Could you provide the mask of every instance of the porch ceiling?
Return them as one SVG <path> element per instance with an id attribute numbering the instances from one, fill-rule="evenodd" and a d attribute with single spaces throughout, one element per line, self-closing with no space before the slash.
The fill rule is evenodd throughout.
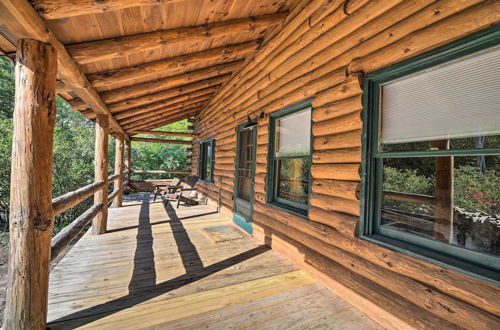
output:
<path id="1" fill-rule="evenodd" d="M 96 113 L 108 113 L 114 117 L 112 131 L 132 134 L 138 130 L 151 129 L 196 115 L 243 64 L 259 47 L 263 37 L 283 22 L 287 14 L 300 0 L 133 0 L 111 0 L 107 1 L 69 0 L 8 0 L 0 7 L 0 51 L 14 57 L 16 38 L 36 37 L 36 33 L 23 33 L 30 30 L 49 31 L 47 41 L 61 43 L 67 52 L 69 59 L 80 71 L 82 86 L 89 85 L 90 92 L 81 90 L 63 74 L 59 74 L 58 94 L 89 119 L 94 119 Z M 27 18 L 20 18 L 28 10 L 32 16 L 38 16 L 34 23 Z"/>

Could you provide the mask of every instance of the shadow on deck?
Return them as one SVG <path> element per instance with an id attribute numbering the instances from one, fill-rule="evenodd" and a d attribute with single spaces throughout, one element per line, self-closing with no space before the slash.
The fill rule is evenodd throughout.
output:
<path id="1" fill-rule="evenodd" d="M 145 328 L 149 327 L 212 328 L 284 328 L 299 327 L 342 328 L 377 327 L 369 319 L 266 246 L 258 245 L 249 237 L 225 242 L 215 243 L 202 233 L 201 229 L 212 226 L 230 225 L 230 221 L 207 206 L 173 208 L 160 202 L 153 203 L 150 194 L 127 196 L 124 207 L 110 210 L 107 235 L 95 236 L 86 233 L 51 273 L 48 322 L 51 329 L 84 327 L 111 328 Z"/>

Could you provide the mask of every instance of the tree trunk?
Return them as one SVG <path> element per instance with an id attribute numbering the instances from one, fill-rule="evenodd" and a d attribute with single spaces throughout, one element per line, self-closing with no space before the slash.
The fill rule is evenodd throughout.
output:
<path id="1" fill-rule="evenodd" d="M 96 132 L 95 155 L 95 181 L 108 180 L 108 145 L 109 123 L 109 116 L 100 114 L 96 116 Z M 97 235 L 106 233 L 108 209 L 108 183 L 103 188 L 94 194 L 94 204 L 102 203 L 104 205 L 93 221 L 92 230 L 92 235 Z"/>
<path id="2" fill-rule="evenodd" d="M 48 283 L 51 241 L 54 219 L 54 213 L 52 207 L 52 148 L 56 109 L 55 91 L 57 67 L 56 51 L 48 44 L 29 39 L 18 40 L 15 77 L 16 82 L 11 179 L 10 214 L 10 249 L 4 329 L 45 329 L 47 313 L 48 293 Z"/>

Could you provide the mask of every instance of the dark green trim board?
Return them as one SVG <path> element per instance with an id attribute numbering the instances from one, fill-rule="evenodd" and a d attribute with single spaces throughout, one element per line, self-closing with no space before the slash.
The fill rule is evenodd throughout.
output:
<path id="1" fill-rule="evenodd" d="M 500 155 L 500 148 L 484 149 L 423 151 L 403 152 L 379 152 L 378 145 L 380 109 L 380 95 L 381 85 L 390 81 L 419 72 L 468 55 L 496 46 L 500 44 L 500 25 L 485 30 L 416 57 L 369 74 L 364 77 L 362 150 L 362 159 L 361 176 L 362 182 L 360 204 L 361 210 L 359 234 L 361 238 L 382 246 L 443 267 L 449 268 L 476 278 L 500 285 L 500 257 L 478 252 L 385 227 L 380 226 L 380 212 L 382 196 L 382 178 L 383 170 L 382 165 L 384 158 L 407 158 L 449 156 Z"/>
<path id="2" fill-rule="evenodd" d="M 250 234 L 254 233 L 253 232 L 252 220 L 254 209 L 253 210 L 254 197 L 255 194 L 254 189 L 254 185 L 256 164 L 257 134 L 258 125 L 256 125 L 249 128 L 243 128 L 248 123 L 244 122 L 236 127 L 236 160 L 235 164 L 234 187 L 234 195 L 233 218 L 233 222 Z M 252 153 L 253 153 L 252 157 L 253 159 L 251 171 L 251 189 L 249 207 L 250 208 L 248 218 L 239 212 L 238 208 L 238 204 L 247 202 L 238 198 L 238 169 L 240 157 L 240 132 L 245 130 L 252 130 L 252 143 L 253 147 Z"/>
<path id="3" fill-rule="evenodd" d="M 307 219 L 310 206 L 309 202 L 305 205 L 277 197 L 277 188 L 275 161 L 281 159 L 292 159 L 301 158 L 308 159 L 312 166 L 313 135 L 312 137 L 312 109 L 311 100 L 307 99 L 270 114 L 269 128 L 268 163 L 267 173 L 268 173 L 266 201 L 268 205 L 272 206 L 305 218 Z M 275 157 L 275 124 L 277 120 L 288 115 L 304 110 L 310 108 L 311 110 L 310 150 L 309 155 L 299 156 L 283 156 Z M 308 201 L 310 201 L 311 193 L 311 183 L 312 179 L 311 168 L 309 174 Z"/>

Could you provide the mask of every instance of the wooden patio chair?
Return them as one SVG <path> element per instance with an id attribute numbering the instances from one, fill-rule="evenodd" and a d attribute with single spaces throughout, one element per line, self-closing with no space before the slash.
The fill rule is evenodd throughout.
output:
<path id="1" fill-rule="evenodd" d="M 198 176 L 188 176 L 182 184 L 183 187 L 172 193 L 164 194 L 163 193 L 164 201 L 166 204 L 168 201 L 177 202 L 176 208 L 179 208 L 181 202 L 182 202 L 188 205 L 199 205 L 202 200 L 198 196 L 197 187 L 196 187 L 198 180 Z"/>
<path id="2" fill-rule="evenodd" d="M 157 196 L 167 194 L 173 194 L 184 186 L 181 185 L 182 180 L 179 178 L 175 177 L 168 185 L 157 185 L 155 186 L 154 195 L 154 200 L 152 201 L 156 201 Z"/>

